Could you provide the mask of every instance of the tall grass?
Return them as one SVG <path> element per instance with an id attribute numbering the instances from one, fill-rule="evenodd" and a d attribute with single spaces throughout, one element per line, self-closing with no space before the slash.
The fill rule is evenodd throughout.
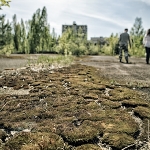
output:
<path id="1" fill-rule="evenodd" d="M 47 55 L 41 55 L 35 60 L 29 60 L 29 64 L 41 64 L 45 66 L 57 65 L 61 65 L 64 66 L 69 65 L 74 61 L 74 57 L 70 55 L 66 56 L 62 55 L 58 55 L 57 57 L 57 55 L 53 56 Z"/>

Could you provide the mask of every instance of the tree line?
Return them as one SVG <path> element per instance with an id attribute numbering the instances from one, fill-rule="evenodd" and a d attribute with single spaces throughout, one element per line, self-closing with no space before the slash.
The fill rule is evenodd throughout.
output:
<path id="1" fill-rule="evenodd" d="M 142 24 L 142 18 L 138 17 L 137 18 L 136 16 L 135 21 L 132 28 L 130 30 L 130 34 L 129 32 L 130 36 L 131 44 L 131 48 L 129 48 L 129 51 L 130 55 L 139 56 L 144 56 L 145 54 L 145 50 L 143 46 L 143 38 L 146 32 L 143 27 Z M 107 39 L 109 44 L 104 46 L 103 48 L 103 52 L 107 54 L 113 55 L 118 54 L 119 50 L 119 46 L 118 39 L 120 35 L 118 34 L 114 35 L 113 32 L 110 37 Z"/>
<path id="2" fill-rule="evenodd" d="M 54 53 L 66 55 L 100 55 L 98 54 L 116 55 L 118 52 L 118 42 L 119 34 L 114 35 L 113 32 L 109 37 L 104 39 L 104 42 L 99 41 L 96 45 L 90 41 L 88 41 L 85 35 L 84 36 L 81 28 L 78 32 L 74 32 L 71 28 L 64 32 L 61 36 L 57 36 L 54 27 L 51 32 L 50 28 L 50 24 L 48 23 L 47 16 L 47 10 L 44 6 L 43 9 L 38 9 L 33 15 L 31 20 L 25 21 L 22 18 L 20 23 L 17 20 L 17 15 L 13 15 L 12 22 L 6 20 L 6 15 L 0 15 L 0 54 L 4 54 L 8 55 L 12 53 L 28 54 L 37 53 Z M 142 18 L 137 17 L 130 32 L 132 44 L 132 48 L 130 50 L 131 55 L 135 55 L 144 56 L 144 51 L 142 45 L 142 40 L 145 32 L 142 26 Z"/>

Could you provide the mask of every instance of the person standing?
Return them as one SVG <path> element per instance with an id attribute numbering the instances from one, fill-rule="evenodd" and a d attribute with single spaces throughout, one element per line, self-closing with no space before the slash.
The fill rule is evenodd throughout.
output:
<path id="1" fill-rule="evenodd" d="M 128 42 L 130 46 L 131 49 L 131 44 L 130 37 L 128 33 L 128 29 L 126 29 L 125 28 L 124 33 L 121 34 L 119 40 L 119 47 L 120 45 L 119 54 L 119 59 L 121 63 L 122 61 L 122 51 L 124 51 L 124 53 L 125 59 L 127 64 L 128 62 Z"/>
<path id="2" fill-rule="evenodd" d="M 143 39 L 143 44 L 145 48 L 146 52 L 146 63 L 149 64 L 150 50 L 150 30 L 149 28 Z"/>

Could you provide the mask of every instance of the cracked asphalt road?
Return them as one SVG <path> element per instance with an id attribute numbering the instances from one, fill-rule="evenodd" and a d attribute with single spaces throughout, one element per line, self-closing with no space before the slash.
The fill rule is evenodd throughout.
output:
<path id="1" fill-rule="evenodd" d="M 82 56 L 78 62 L 81 64 L 95 67 L 96 68 L 101 70 L 102 75 L 110 79 L 127 83 L 131 83 L 131 84 L 135 83 L 139 85 L 140 84 L 148 86 L 146 88 L 142 88 L 142 91 L 146 92 L 149 96 L 150 98 L 150 65 L 147 65 L 145 61 L 145 57 L 141 58 L 130 57 L 129 60 L 129 64 L 124 63 L 120 63 L 119 60 L 118 56 L 89 56 L 83 59 L 82 60 Z M 7 68 L 16 68 L 21 67 L 26 64 L 27 64 L 27 60 L 25 59 L 0 59 L 0 71 L 2 71 Z M 123 58 L 123 62 L 125 62 L 125 61 Z"/>
<path id="2" fill-rule="evenodd" d="M 120 63 L 118 58 L 115 56 L 89 56 L 89 57 L 79 61 L 81 62 L 79 63 L 86 65 L 95 67 L 101 70 L 104 75 L 110 78 L 118 79 L 122 80 L 133 81 L 149 83 L 150 85 L 150 65 L 147 65 L 145 62 L 145 58 L 131 58 L 130 56 L 129 64 L 124 63 L 125 61 L 122 63 Z"/>
<path id="3" fill-rule="evenodd" d="M 130 57 L 129 60 L 129 64 L 126 64 L 124 59 L 122 64 L 121 62 L 120 64 L 119 59 L 117 56 L 89 56 L 89 57 L 82 59 L 78 62 L 84 65 L 92 66 L 96 68 L 101 70 L 103 76 L 108 77 L 108 78 L 116 81 L 120 81 L 125 83 L 129 83 L 139 85 L 137 86 L 142 85 L 142 88 L 139 90 L 147 94 L 149 101 L 150 99 L 150 65 L 148 64 L 146 64 L 145 58 L 140 58 Z"/>

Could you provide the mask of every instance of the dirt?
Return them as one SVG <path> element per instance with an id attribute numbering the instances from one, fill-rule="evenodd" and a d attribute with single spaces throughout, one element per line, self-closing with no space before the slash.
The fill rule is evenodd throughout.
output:
<path id="1" fill-rule="evenodd" d="M 15 69 L 7 67 L 7 71 L 3 69 L 0 75 L 0 143 L 0 149 L 5 150 L 12 150 L 19 149 L 23 150 L 36 149 L 51 149 L 80 150 L 107 149 L 118 150 L 125 149 L 123 150 L 131 149 L 148 150 L 149 145 L 147 129 L 148 127 L 148 121 L 150 118 L 150 109 L 149 92 L 150 82 L 148 78 L 150 74 L 148 70 L 150 66 L 145 64 L 144 58 L 130 58 L 129 64 L 119 63 L 117 57 L 105 56 L 91 56 L 86 58 L 80 58 L 75 63 L 68 67 L 58 68 L 42 68 L 37 70 L 32 66 L 25 67 L 20 69 Z"/>

